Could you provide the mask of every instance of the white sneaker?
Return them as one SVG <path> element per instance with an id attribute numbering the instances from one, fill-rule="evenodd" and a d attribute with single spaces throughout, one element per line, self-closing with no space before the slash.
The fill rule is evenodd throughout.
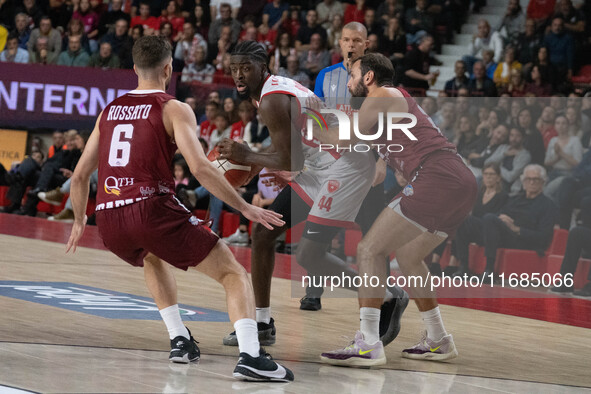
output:
<path id="1" fill-rule="evenodd" d="M 223 241 L 231 245 L 248 245 L 249 241 L 249 236 L 248 232 L 241 232 L 238 228 L 235 233 L 227 237 L 223 238 Z"/>

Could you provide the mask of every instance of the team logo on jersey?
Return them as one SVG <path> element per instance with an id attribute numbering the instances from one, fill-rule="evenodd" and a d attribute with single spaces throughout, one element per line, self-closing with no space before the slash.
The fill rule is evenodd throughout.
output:
<path id="1" fill-rule="evenodd" d="M 155 188 L 147 186 L 148 187 L 140 187 L 140 192 L 142 196 L 150 196 L 154 194 L 155 192 Z"/>
<path id="2" fill-rule="evenodd" d="M 312 129 L 313 129 L 313 125 L 312 120 L 313 120 L 317 123 L 320 128 L 321 132 L 328 129 L 327 123 L 323 116 L 317 111 L 316 111 L 311 108 L 307 107 L 303 107 L 303 109 L 307 111 L 303 113 L 309 117 L 310 118 L 306 121 L 308 122 L 307 127 L 309 134 Z M 307 139 L 312 139 L 309 135 Z"/>
<path id="3" fill-rule="evenodd" d="M 121 187 L 133 185 L 134 178 L 117 178 L 110 176 L 105 179 L 104 185 L 104 189 L 107 194 L 113 194 L 117 196 L 121 195 Z"/>
<path id="4" fill-rule="evenodd" d="M 413 195 L 414 193 L 414 189 L 412 185 L 408 184 L 403 190 L 402 192 L 405 196 L 409 197 Z"/>
<path id="5" fill-rule="evenodd" d="M 327 187 L 327 189 L 329 193 L 333 193 L 337 191 L 338 190 L 340 186 L 340 182 L 336 180 L 329 180 Z"/>

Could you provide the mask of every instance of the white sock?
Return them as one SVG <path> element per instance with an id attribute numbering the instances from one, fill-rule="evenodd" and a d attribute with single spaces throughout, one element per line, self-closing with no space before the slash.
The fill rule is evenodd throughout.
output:
<path id="1" fill-rule="evenodd" d="M 178 304 L 175 304 L 159 311 L 162 318 L 169 332 L 169 336 L 171 340 L 178 336 L 182 336 L 188 339 L 190 336 L 188 331 L 184 324 L 183 324 L 179 310 Z"/>
<path id="2" fill-rule="evenodd" d="M 441 340 L 447 333 L 444 326 L 441 316 L 439 307 L 435 308 L 425 312 L 419 312 L 425 325 L 427 330 L 427 334 L 428 338 L 437 341 Z"/>
<path id="3" fill-rule="evenodd" d="M 258 333 L 257 322 L 251 319 L 244 318 L 236 321 L 234 325 L 238 342 L 239 350 L 242 353 L 247 353 L 253 357 L 259 357 L 260 353 L 259 350 L 260 346 L 258 338 Z"/>
<path id="4" fill-rule="evenodd" d="M 256 311 L 256 322 L 259 322 L 268 324 L 270 323 L 271 315 L 271 309 L 270 307 L 262 308 L 258 308 L 257 306 Z"/>
<path id="5" fill-rule="evenodd" d="M 379 334 L 380 309 L 376 308 L 364 307 L 360 307 L 360 330 L 364 337 L 365 342 L 368 344 L 374 344 L 380 339 Z"/>
<path id="6" fill-rule="evenodd" d="M 386 289 L 386 293 L 384 299 L 384 303 L 389 301 L 393 299 L 394 297 L 394 295 L 388 290 L 390 289 Z"/>

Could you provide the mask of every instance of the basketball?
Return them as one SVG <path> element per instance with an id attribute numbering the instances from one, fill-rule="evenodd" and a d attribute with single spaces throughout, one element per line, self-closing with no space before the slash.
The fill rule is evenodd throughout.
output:
<path id="1" fill-rule="evenodd" d="M 243 165 L 227 159 L 219 159 L 220 153 L 217 146 L 208 154 L 208 158 L 213 164 L 233 187 L 241 187 L 248 179 L 251 171 L 251 167 L 247 165 Z"/>

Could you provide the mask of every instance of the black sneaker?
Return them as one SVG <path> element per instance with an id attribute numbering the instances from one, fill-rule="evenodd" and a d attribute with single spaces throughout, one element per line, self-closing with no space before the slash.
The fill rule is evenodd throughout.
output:
<path id="1" fill-rule="evenodd" d="M 246 353 L 240 353 L 238 362 L 233 373 L 233 377 L 240 380 L 254 381 L 281 382 L 290 382 L 294 380 L 294 376 L 291 370 L 275 362 L 270 355 L 261 349 L 259 357 L 253 357 Z"/>
<path id="2" fill-rule="evenodd" d="M 314 298 L 306 296 L 304 296 L 304 297 L 300 299 L 300 309 L 302 310 L 317 311 L 321 309 L 322 308 L 321 303 L 321 298 Z"/>
<path id="3" fill-rule="evenodd" d="M 272 317 L 269 324 L 261 322 L 257 322 L 258 333 L 259 339 L 261 346 L 268 346 L 273 345 L 276 341 L 276 329 L 274 324 L 274 320 Z M 231 333 L 222 339 L 225 346 L 238 346 L 238 342 L 235 330 Z"/>
<path id="4" fill-rule="evenodd" d="M 552 288 L 551 289 L 550 291 L 554 293 L 561 294 L 569 294 L 573 292 L 573 289 L 574 288 L 563 285 L 561 286 L 556 286 Z"/>
<path id="5" fill-rule="evenodd" d="M 399 334 L 401 327 L 401 317 L 409 302 L 409 294 L 402 289 L 403 293 L 402 297 L 396 297 L 382 304 L 380 312 L 380 339 L 385 346 L 392 342 Z"/>
<path id="6" fill-rule="evenodd" d="M 182 336 L 178 336 L 171 340 L 171 349 L 170 353 L 169 360 L 176 363 L 183 363 L 185 364 L 190 362 L 199 360 L 200 356 L 200 351 L 197 345 L 198 342 L 193 338 L 188 328 L 190 339 L 188 339 Z"/>
<path id="7" fill-rule="evenodd" d="M 573 292 L 573 295 L 579 297 L 591 297 L 591 283 L 587 283 L 584 287 L 580 289 Z"/>

